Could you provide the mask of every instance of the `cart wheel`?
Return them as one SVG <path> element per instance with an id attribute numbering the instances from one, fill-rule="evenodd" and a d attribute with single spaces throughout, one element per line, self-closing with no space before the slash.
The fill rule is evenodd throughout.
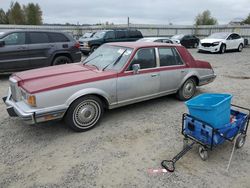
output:
<path id="1" fill-rule="evenodd" d="M 188 138 L 184 138 L 183 141 L 183 150 L 188 144 Z"/>
<path id="2" fill-rule="evenodd" d="M 206 148 L 202 146 L 199 146 L 199 152 L 200 158 L 204 161 L 208 159 L 208 152 Z"/>
<path id="3" fill-rule="evenodd" d="M 245 143 L 246 139 L 246 135 L 242 134 L 238 135 L 238 136 L 236 140 L 236 148 L 238 149 L 243 147 Z"/>

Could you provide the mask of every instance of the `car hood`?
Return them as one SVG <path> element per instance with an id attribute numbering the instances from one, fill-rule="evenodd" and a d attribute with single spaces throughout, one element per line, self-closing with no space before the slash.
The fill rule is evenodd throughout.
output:
<path id="1" fill-rule="evenodd" d="M 216 39 L 210 38 L 206 38 L 199 41 L 202 43 L 209 43 L 220 42 L 224 40 L 225 39 Z"/>
<path id="2" fill-rule="evenodd" d="M 47 91 L 75 85 L 97 81 L 111 78 L 116 77 L 117 73 L 113 71 L 100 71 L 95 68 L 96 67 L 86 66 L 81 63 L 76 63 L 74 64 L 59 65 L 57 66 L 49 67 L 27 71 L 17 73 L 12 76 L 17 80 L 20 87 L 21 87 L 29 93 L 33 94 L 35 93 Z"/>

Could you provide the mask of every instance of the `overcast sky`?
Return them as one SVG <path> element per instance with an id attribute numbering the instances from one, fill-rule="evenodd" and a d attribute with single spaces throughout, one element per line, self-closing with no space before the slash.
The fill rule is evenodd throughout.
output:
<path id="1" fill-rule="evenodd" d="M 194 23 L 194 19 L 197 14 L 207 9 L 211 11 L 213 17 L 217 18 L 219 24 L 226 24 L 235 18 L 245 18 L 250 12 L 250 0 L 139 0 L 73 0 L 18 0 L 19 3 L 24 4 L 31 2 L 37 3 L 40 5 L 43 12 L 43 23 L 65 23 L 67 22 L 77 24 L 78 21 L 81 24 L 88 24 L 103 23 L 107 21 L 117 24 L 126 24 L 128 15 L 130 18 L 130 22 L 140 24 L 166 24 L 170 23 L 182 25 L 185 24 L 189 25 Z M 0 0 L 0 8 L 7 10 L 9 7 L 11 0 Z"/>

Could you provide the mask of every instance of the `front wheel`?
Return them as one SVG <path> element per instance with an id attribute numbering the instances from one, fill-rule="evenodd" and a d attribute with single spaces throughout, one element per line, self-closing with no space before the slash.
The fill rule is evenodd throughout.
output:
<path id="1" fill-rule="evenodd" d="M 199 146 L 199 150 L 198 148 L 200 158 L 204 161 L 206 161 L 208 158 L 208 152 L 206 148 L 202 146 Z"/>
<path id="2" fill-rule="evenodd" d="M 70 107 L 65 117 L 66 122 L 69 127 L 78 132 L 86 131 L 93 128 L 100 120 L 103 114 L 103 106 L 102 102 L 98 97 L 89 95 L 91 96 L 85 96 L 80 98 L 73 102 L 73 103 Z"/>
<path id="3" fill-rule="evenodd" d="M 236 140 L 236 148 L 238 149 L 243 147 L 245 143 L 246 139 L 246 135 L 242 134 L 238 135 L 238 136 Z"/>
<path id="4" fill-rule="evenodd" d="M 178 89 L 177 95 L 178 99 L 182 100 L 183 101 L 188 100 L 194 96 L 196 89 L 196 82 L 194 78 L 189 78 L 189 79 L 185 81 L 185 82 L 179 90 Z"/>
<path id="5" fill-rule="evenodd" d="M 224 44 L 222 44 L 220 48 L 220 53 L 223 54 L 225 53 L 226 49 L 226 45 Z"/>
<path id="6" fill-rule="evenodd" d="M 242 52 L 243 48 L 243 45 L 241 43 L 238 48 L 238 52 Z"/>

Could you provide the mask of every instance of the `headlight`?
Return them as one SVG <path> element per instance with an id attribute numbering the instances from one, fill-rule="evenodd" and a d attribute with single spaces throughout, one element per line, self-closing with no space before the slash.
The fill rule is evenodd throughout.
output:
<path id="1" fill-rule="evenodd" d="M 27 92 L 22 89 L 21 88 L 21 92 L 22 98 L 25 102 L 31 106 L 35 107 L 36 105 L 36 99 L 35 95 L 28 94 Z"/>
<path id="2" fill-rule="evenodd" d="M 83 45 L 87 47 L 89 46 L 89 43 L 88 42 L 84 42 Z"/>
<path id="3" fill-rule="evenodd" d="M 215 42 L 211 44 L 213 44 L 213 46 L 215 46 L 219 45 L 220 42 Z"/>

